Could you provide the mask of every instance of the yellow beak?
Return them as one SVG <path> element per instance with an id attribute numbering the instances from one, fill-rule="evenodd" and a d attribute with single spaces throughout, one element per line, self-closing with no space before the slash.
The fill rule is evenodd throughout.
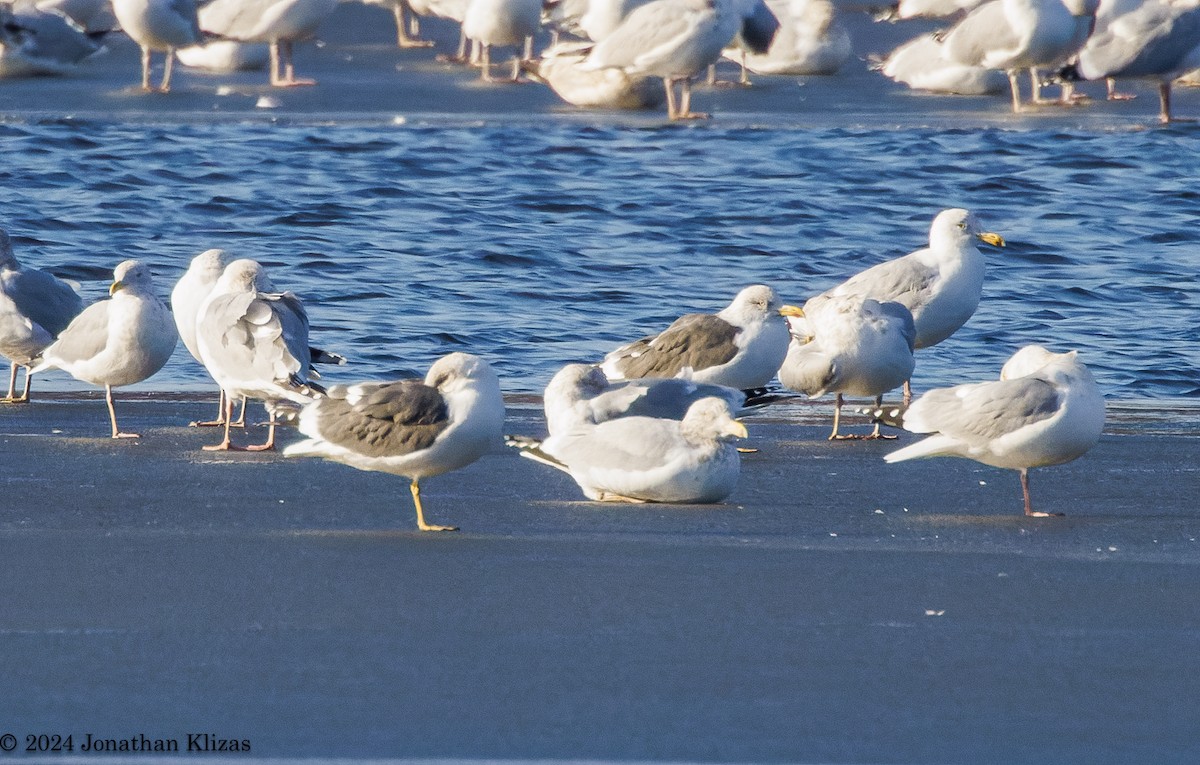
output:
<path id="1" fill-rule="evenodd" d="M 790 305 L 784 305 L 779 310 L 779 314 L 786 317 L 804 317 L 805 315 L 801 307 Z"/>
<path id="2" fill-rule="evenodd" d="M 112 284 L 109 291 L 111 297 L 118 291 L 125 288 L 124 282 L 117 281 Z"/>
<path id="3" fill-rule="evenodd" d="M 748 438 L 748 432 L 743 422 L 734 418 L 731 423 L 726 432 L 729 434 L 743 439 Z"/>
<path id="4" fill-rule="evenodd" d="M 1004 239 L 998 234 L 990 232 L 985 232 L 978 235 L 981 240 L 993 246 L 1000 247 L 1004 247 L 1006 243 Z"/>

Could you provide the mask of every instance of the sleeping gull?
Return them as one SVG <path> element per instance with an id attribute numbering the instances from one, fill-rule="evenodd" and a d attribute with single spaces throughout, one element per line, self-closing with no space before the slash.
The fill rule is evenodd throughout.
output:
<path id="1" fill-rule="evenodd" d="M 82 300 L 71 286 L 42 270 L 24 267 L 16 260 L 8 233 L 0 229 L 0 353 L 11 361 L 10 381 L 7 397 L 0 401 L 4 403 L 25 403 L 29 401 L 30 389 L 29 369 L 35 360 L 83 309 Z M 17 398 L 15 388 L 18 367 L 25 367 L 26 373 L 23 394 Z"/>
<path id="2" fill-rule="evenodd" d="M 944 42 L 937 35 L 925 33 L 895 48 L 878 65 L 878 70 L 885 76 L 914 90 L 965 95 L 989 95 L 1003 93 L 1010 86 L 1004 74 L 997 70 L 954 62 L 943 55 Z"/>
<path id="3" fill-rule="evenodd" d="M 745 394 L 737 389 L 680 379 L 645 379 L 611 383 L 599 367 L 585 364 L 569 364 L 556 373 L 545 389 L 543 401 L 548 433 L 553 436 L 565 433 L 578 426 L 592 425 L 625 416 L 644 416 L 666 419 L 681 420 L 691 405 L 701 398 L 716 397 L 726 402 L 732 411 L 738 411 L 745 403 Z"/>
<path id="4" fill-rule="evenodd" d="M 593 426 L 581 426 L 547 439 L 539 445 L 521 449 L 521 455 L 567 472 L 590 500 L 631 502 L 718 503 L 734 491 L 740 470 L 740 456 L 729 440 L 748 436 L 744 425 L 734 418 L 726 401 L 709 396 L 691 404 L 682 420 L 634 416 L 612 419 Z"/>
<path id="5" fill-rule="evenodd" d="M 543 51 L 539 60 L 522 63 L 522 68 L 535 79 L 544 82 L 563 100 L 576 106 L 618 109 L 635 109 L 655 107 L 663 102 L 663 93 L 657 82 L 643 76 L 633 76 L 621 69 L 613 68 L 594 70 L 583 67 L 592 43 L 578 41 L 562 41 Z"/>
<path id="6" fill-rule="evenodd" d="M 217 445 L 205 446 L 204 450 L 270 450 L 274 448 L 277 404 L 282 401 L 304 404 L 324 393 L 323 389 L 307 380 L 311 355 L 308 343 L 308 318 L 302 302 L 291 292 L 271 293 L 262 266 L 253 260 L 243 259 L 229 263 L 198 311 L 196 325 L 197 345 L 202 362 L 225 393 L 225 425 L 223 441 Z M 237 448 L 230 441 L 233 399 L 238 397 L 249 397 L 263 400 L 270 414 L 269 433 L 265 444 Z"/>
<path id="7" fill-rule="evenodd" d="M 729 305 L 716 314 L 688 314 L 678 319 L 658 335 L 647 337 L 617 349 L 606 356 L 600 366 L 610 380 L 635 379 L 648 377 L 669 378 L 676 377 L 744 390 L 764 387 L 775 375 L 787 352 L 789 337 L 788 326 L 774 290 L 764 285 L 752 285 L 742 290 Z"/>
<path id="8" fill-rule="evenodd" d="M 930 228 L 929 246 L 896 259 L 886 261 L 859 273 L 823 295 L 859 295 L 883 302 L 895 301 L 910 311 L 916 326 L 915 349 L 923 349 L 942 342 L 969 320 L 979 305 L 986 261 L 973 242 L 978 239 L 994 246 L 1004 246 L 1004 239 L 997 234 L 984 231 L 976 217 L 967 210 L 955 208 L 942 211 L 935 218 Z M 906 399 L 912 395 L 906 382 Z"/>
<path id="9" fill-rule="evenodd" d="M 314 85 L 316 80 L 295 78 L 292 56 L 293 43 L 311 38 L 319 26 L 337 8 L 337 0 L 214 0 L 199 11 L 200 26 L 207 32 L 229 39 L 245 42 L 264 42 L 269 44 L 270 62 L 270 85 L 280 87 Z"/>
<path id="10" fill-rule="evenodd" d="M 874 397 L 877 406 L 881 405 L 883 394 L 901 385 L 911 377 L 914 367 L 913 346 L 916 330 L 911 313 L 901 304 L 894 302 L 883 303 L 856 295 L 821 295 L 810 300 L 791 322 L 793 335 L 787 356 L 778 373 L 780 382 L 787 388 L 805 393 L 814 398 L 832 392 L 836 394 L 833 429 L 828 440 L 888 438 L 880 434 L 878 423 L 870 436 L 845 435 L 838 433 L 844 394 Z"/>
<path id="11" fill-rule="evenodd" d="M 1021 478 L 1025 516 L 1047 517 L 1050 513 L 1032 511 L 1027 470 L 1031 468 L 1066 463 L 1084 454 L 1099 441 L 1105 418 L 1105 402 L 1088 369 L 1077 358 L 1077 352 L 1055 353 L 1033 344 L 1020 349 L 1003 367 L 1000 380 L 929 390 L 904 412 L 903 426 L 912 432 L 931 435 L 923 440 L 886 455 L 887 463 L 925 457 L 944 456 L 964 457 L 991 466 L 1018 470 Z"/>
<path id="12" fill-rule="evenodd" d="M 429 525 L 425 522 L 418 481 L 469 465 L 501 441 L 504 416 L 504 406 L 498 378 L 488 363 L 479 357 L 457 352 L 441 358 L 430 367 L 424 382 L 413 380 L 388 383 L 365 383 L 348 387 L 336 386 L 328 395 L 306 406 L 299 415 L 299 430 L 310 438 L 287 447 L 284 456 L 319 456 L 363 470 L 384 472 L 408 477 L 420 531 L 450 531 L 455 527 Z"/>
<path id="13" fill-rule="evenodd" d="M 730 0 L 653 0 L 629 13 L 617 28 L 594 47 L 583 66 L 596 69 L 615 67 L 623 69 L 632 76 L 653 76 L 663 79 L 669 120 L 707 118 L 705 114 L 692 112 L 690 106 L 690 79 L 720 58 L 722 51 L 738 31 L 741 21 Z M 677 102 L 674 87 L 676 83 L 681 83 L 681 93 Z"/>
<path id="14" fill-rule="evenodd" d="M 1078 79 L 1127 78 L 1151 80 L 1157 82 L 1160 100 L 1159 120 L 1163 123 L 1171 122 L 1171 83 L 1177 77 L 1200 66 L 1200 4 L 1193 2 L 1162 2 L 1158 0 L 1147 0 L 1133 10 L 1110 19 L 1105 27 L 1094 35 L 1081 50 L 1075 64 L 1065 68 L 1060 77 L 1067 80 Z"/>
<path id="15" fill-rule="evenodd" d="M 141 86 L 143 91 L 169 92 L 174 50 L 202 43 L 202 35 L 198 20 L 195 0 L 113 0 L 113 11 L 120 26 L 141 48 L 142 79 Z M 151 54 L 154 50 L 166 52 L 163 77 L 160 85 L 156 90 L 150 83 Z"/>
<path id="16" fill-rule="evenodd" d="M 154 374 L 164 366 L 174 350 L 178 337 L 169 309 L 154 293 L 150 268 L 135 260 L 126 260 L 116 267 L 109 299 L 94 303 L 82 311 L 61 333 L 56 341 L 44 350 L 40 361 L 30 373 L 35 373 L 48 368 L 58 368 L 85 382 L 104 386 L 112 429 L 112 438 L 137 438 L 137 433 L 122 433 L 118 427 L 113 400 L 112 388 L 141 382 Z"/>

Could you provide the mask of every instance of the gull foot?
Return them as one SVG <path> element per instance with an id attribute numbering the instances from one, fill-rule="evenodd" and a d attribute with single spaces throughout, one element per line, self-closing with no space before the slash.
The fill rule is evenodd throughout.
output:
<path id="1" fill-rule="evenodd" d="M 423 524 L 419 524 L 419 531 L 425 532 L 458 531 L 459 527 L 450 526 L 446 526 Z"/>

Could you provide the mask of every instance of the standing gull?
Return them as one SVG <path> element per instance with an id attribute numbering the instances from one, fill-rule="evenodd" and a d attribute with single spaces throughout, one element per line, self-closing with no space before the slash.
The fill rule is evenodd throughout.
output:
<path id="1" fill-rule="evenodd" d="M 196 327 L 199 310 L 217 283 L 225 267 L 225 251 L 220 249 L 209 249 L 194 257 L 185 273 L 176 284 L 171 294 L 171 308 L 180 338 L 188 351 L 197 361 L 203 364 L 198 345 Z M 223 389 L 219 396 L 218 418 L 212 421 L 192 422 L 190 426 L 215 426 L 224 424 L 225 406 L 225 397 Z"/>
<path id="2" fill-rule="evenodd" d="M 195 0 L 113 0 L 113 10 L 120 27 L 140 46 L 142 53 L 142 91 L 156 91 L 164 93 L 169 91 L 175 49 L 197 45 L 202 42 L 202 33 L 199 25 Z M 155 51 L 166 52 L 162 81 L 158 88 L 153 88 L 150 81 L 151 55 Z"/>
<path id="3" fill-rule="evenodd" d="M 82 300 L 71 286 L 46 272 L 20 265 L 12 252 L 11 240 L 7 232 L 0 230 L 0 353 L 11 361 L 10 382 L 6 398 L 0 400 L 4 403 L 25 403 L 29 401 L 30 389 L 29 370 L 34 361 L 83 309 Z M 23 394 L 18 398 L 15 389 L 18 366 L 26 369 Z"/>
<path id="4" fill-rule="evenodd" d="M 994 246 L 1004 246 L 1004 239 L 997 234 L 984 231 L 977 218 L 966 209 L 944 210 L 936 216 L 930 228 L 929 246 L 901 257 L 881 263 L 857 274 L 824 295 L 858 295 L 882 302 L 895 301 L 911 311 L 916 328 L 915 349 L 923 349 L 942 342 L 969 320 L 979 305 L 986 261 L 973 242 L 978 239 Z M 906 382 L 905 399 L 911 396 L 910 386 Z"/>
<path id="5" fill-rule="evenodd" d="M 223 441 L 204 450 L 270 450 L 275 448 L 276 406 L 282 400 L 304 405 L 325 391 L 307 379 L 311 354 L 308 343 L 308 319 L 301 300 L 291 292 L 271 293 L 262 266 L 253 260 L 241 259 L 229 264 L 198 311 L 196 329 L 198 350 L 203 363 L 225 394 L 225 427 Z M 234 446 L 230 439 L 233 400 L 238 397 L 263 399 L 270 415 L 269 432 L 266 443 L 245 447 Z"/>
<path id="6" fill-rule="evenodd" d="M 641 339 L 609 353 L 600 366 L 610 380 L 633 379 L 648 377 L 681 378 L 745 390 L 764 387 L 774 376 L 787 353 L 789 335 L 787 323 L 780 313 L 783 309 L 774 290 L 764 285 L 753 285 L 742 290 L 729 305 L 716 314 L 688 314 L 678 319 L 660 334 Z"/>
<path id="7" fill-rule="evenodd" d="M 521 455 L 568 472 L 589 499 L 600 501 L 631 502 L 718 503 L 735 489 L 740 470 L 740 458 L 730 439 L 747 437 L 745 426 L 736 420 L 725 400 L 709 397 L 693 403 L 681 420 L 634 416 L 609 420 L 594 426 L 581 426 L 550 438 L 538 445 L 522 449 Z"/>
<path id="8" fill-rule="evenodd" d="M 504 407 L 498 378 L 488 363 L 479 357 L 463 353 L 451 353 L 432 364 L 423 382 L 414 380 L 386 383 L 367 383 L 331 389 L 328 396 L 306 406 L 299 415 L 299 430 L 310 439 L 288 446 L 284 456 L 316 456 L 344 463 L 361 470 L 383 472 L 408 477 L 420 531 L 452 531 L 455 527 L 430 525 L 425 522 L 418 484 L 422 478 L 438 475 L 469 465 L 501 441 Z"/>
<path id="9" fill-rule="evenodd" d="M 295 77 L 292 55 L 294 42 L 311 38 L 321 23 L 336 9 L 337 0 L 214 0 L 202 8 L 199 15 L 200 25 L 205 31 L 230 39 L 246 42 L 264 42 L 269 44 L 270 60 L 270 85 L 280 87 L 314 85 L 316 80 Z"/>
<path id="10" fill-rule="evenodd" d="M 58 368 L 85 382 L 104 386 L 111 423 L 113 438 L 137 438 L 137 433 L 122 433 L 118 427 L 113 400 L 112 388 L 141 382 L 154 374 L 164 366 L 174 350 L 178 337 L 169 309 L 154 293 L 150 268 L 135 260 L 126 260 L 116 267 L 109 299 L 94 303 L 82 311 L 44 352 L 31 374 L 49 368 Z"/>
<path id="11" fill-rule="evenodd" d="M 526 40 L 536 34 L 540 27 L 542 7 L 541 0 L 471 0 L 462 22 L 462 31 L 465 36 L 479 44 L 481 57 L 480 63 L 482 80 L 493 81 L 491 73 L 491 47 L 496 46 L 513 46 L 517 48 L 514 58 L 511 81 L 516 82 L 519 78 L 521 60 Z"/>
<path id="12" fill-rule="evenodd" d="M 914 402 L 904 414 L 903 426 L 914 433 L 931 434 L 924 440 L 886 455 L 885 460 L 890 463 L 918 458 L 940 456 L 964 457 L 987 465 L 1019 471 L 1027 516 L 1045 517 L 1053 514 L 1032 510 L 1028 478 L 1029 468 L 1061 464 L 1074 460 L 1092 448 L 1101 437 L 1105 416 L 1104 400 L 1088 369 L 1077 359 L 1077 352 L 1053 353 L 1035 344 L 1020 349 L 1003 367 L 999 380 L 931 390 Z"/>
<path id="13" fill-rule="evenodd" d="M 833 429 L 828 440 L 856 439 L 865 437 L 838 433 L 844 394 L 874 397 L 877 406 L 881 405 L 883 394 L 905 383 L 911 376 L 915 365 L 913 350 L 916 330 L 911 313 L 904 306 L 894 302 L 883 303 L 856 295 L 832 296 L 821 295 L 810 300 L 791 322 L 793 335 L 787 356 L 778 373 L 780 381 L 787 388 L 803 392 L 814 398 L 832 392 L 836 393 Z M 883 438 L 877 425 L 867 439 Z"/>
<path id="14" fill-rule="evenodd" d="M 600 41 L 589 55 L 585 67 L 597 69 L 614 67 L 623 69 L 632 76 L 653 76 L 663 78 L 669 116 L 671 120 L 705 118 L 705 114 L 692 112 L 690 106 L 690 79 L 719 59 L 724 48 L 738 31 L 741 21 L 730 0 L 654 0 L 632 11 L 613 32 Z M 681 83 L 681 92 L 677 101 L 675 83 Z"/>

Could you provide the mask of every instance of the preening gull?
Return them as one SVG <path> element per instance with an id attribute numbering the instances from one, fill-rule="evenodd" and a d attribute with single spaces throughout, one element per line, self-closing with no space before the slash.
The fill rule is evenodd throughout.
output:
<path id="1" fill-rule="evenodd" d="M 57 340 L 43 351 L 41 360 L 30 373 L 36 373 L 48 368 L 58 368 L 85 382 L 104 386 L 114 439 L 140 437 L 135 433 L 124 433 L 119 430 L 113 400 L 112 388 L 141 382 L 154 374 L 164 366 L 174 350 L 178 337 L 169 309 L 154 293 L 150 267 L 135 260 L 126 260 L 116 267 L 109 299 L 94 303 L 82 311 L 59 335 Z"/>
<path id="2" fill-rule="evenodd" d="M 844 394 L 874 397 L 877 406 L 881 405 L 883 394 L 900 386 L 911 377 L 915 364 L 913 352 L 916 330 L 911 313 L 901 304 L 894 302 L 883 303 L 856 295 L 821 295 L 810 300 L 791 322 L 793 335 L 787 356 L 778 373 L 780 382 L 787 388 L 805 393 L 814 398 L 832 392 L 836 394 L 833 429 L 829 440 L 864 438 L 838 433 Z M 884 438 L 877 423 L 868 439 Z"/>
<path id="3" fill-rule="evenodd" d="M 202 362 L 225 393 L 224 437 L 220 445 L 204 446 L 204 450 L 269 450 L 274 448 L 277 404 L 282 401 L 303 404 L 324 393 L 324 389 L 308 380 L 311 355 L 308 342 L 309 324 L 303 304 L 295 294 L 270 292 L 263 268 L 254 260 L 243 259 L 230 262 L 198 310 L 196 328 L 197 346 Z M 263 400 L 270 414 L 269 434 L 265 444 L 236 448 L 230 440 L 233 398 L 248 397 Z"/>
<path id="4" fill-rule="evenodd" d="M 199 11 L 200 28 L 224 38 L 246 42 L 264 42 L 269 44 L 270 62 L 270 85 L 284 87 L 316 84 L 314 80 L 296 78 L 292 59 L 293 43 L 311 38 L 321 23 L 336 9 L 337 0 L 214 0 Z"/>
<path id="5" fill-rule="evenodd" d="M 1037 344 L 1021 348 L 1002 368 L 1000 380 L 931 390 L 914 402 L 904 414 L 903 425 L 907 430 L 931 436 L 885 456 L 888 463 L 924 457 L 945 456 L 965 457 L 987 465 L 1017 470 L 1020 474 L 1026 516 L 1044 517 L 1052 514 L 1032 510 L 1027 471 L 1032 468 L 1060 464 L 1076 459 L 1092 448 L 1099 440 L 1105 420 L 1105 402 L 1088 369 L 1077 359 L 1077 351 L 1054 353 Z"/>
<path id="6" fill-rule="evenodd" d="M 745 426 L 735 418 L 723 399 L 709 397 L 693 403 L 682 420 L 634 416 L 612 419 L 594 426 L 581 426 L 547 439 L 538 446 L 523 448 L 520 454 L 569 473 L 589 499 L 601 501 L 634 502 L 712 503 L 721 501 L 734 490 L 740 471 L 740 456 L 730 440 L 747 436 Z"/>
<path id="7" fill-rule="evenodd" d="M 708 115 L 692 112 L 690 106 L 690 79 L 720 58 L 722 51 L 738 31 L 741 21 L 730 0 L 652 0 L 629 13 L 615 30 L 598 43 L 589 55 L 584 66 L 597 69 L 614 67 L 623 69 L 632 76 L 655 76 L 663 79 L 670 120 L 703 118 Z M 677 102 L 674 89 L 675 83 L 681 83 L 681 93 Z"/>
<path id="8" fill-rule="evenodd" d="M 203 364 L 197 340 L 196 327 L 199 310 L 221 276 L 226 262 L 226 252 L 220 249 L 209 249 L 194 257 L 185 273 L 176 284 L 172 291 L 170 300 L 172 312 L 181 341 L 195 360 Z M 217 420 L 189 423 L 193 426 L 215 426 L 224 424 L 225 406 L 224 391 L 220 392 Z"/>
<path id="9" fill-rule="evenodd" d="M 644 379 L 611 383 L 599 367 L 586 364 L 569 364 L 556 373 L 545 389 L 543 401 L 548 433 L 553 436 L 565 433 L 579 426 L 594 425 L 619 417 L 636 416 L 681 420 L 692 404 L 702 398 L 715 397 L 725 401 L 731 410 L 736 412 L 745 404 L 746 395 L 738 389 L 680 379 Z"/>
<path id="10" fill-rule="evenodd" d="M 202 40 L 195 0 L 113 0 L 113 11 L 120 26 L 141 48 L 142 79 L 141 86 L 143 91 L 169 92 L 175 49 L 201 44 Z M 151 55 L 155 51 L 166 52 L 163 77 L 160 85 L 156 90 L 150 83 Z"/>
<path id="11" fill-rule="evenodd" d="M 859 295 L 883 302 L 894 301 L 911 311 L 916 327 L 915 349 L 930 347 L 945 340 L 970 319 L 979 305 L 986 262 L 974 243 L 976 238 L 994 246 L 1004 246 L 1004 239 L 997 234 L 984 231 L 977 218 L 967 210 L 955 208 L 943 211 L 936 216 L 930 228 L 929 246 L 901 257 L 881 263 L 857 274 L 824 295 Z M 906 398 L 912 394 L 906 383 Z"/>
<path id="12" fill-rule="evenodd" d="M 648 377 L 667 378 L 676 377 L 745 390 L 764 387 L 775 375 L 787 352 L 789 336 L 787 323 L 781 314 L 782 307 L 774 290 L 766 285 L 752 285 L 742 290 L 729 305 L 716 314 L 688 314 L 678 319 L 658 335 L 647 337 L 617 349 L 606 356 L 600 366 L 610 380 L 635 379 Z"/>
<path id="13" fill-rule="evenodd" d="M 299 416 L 299 430 L 310 438 L 285 448 L 284 456 L 317 456 L 343 463 L 362 470 L 384 472 L 411 478 L 410 488 L 421 531 L 449 531 L 455 527 L 429 525 L 425 522 L 418 481 L 466 466 L 500 443 L 504 417 L 504 406 L 498 378 L 488 363 L 478 356 L 453 352 L 432 364 L 423 382 L 414 380 L 388 383 L 368 383 L 331 389 L 328 396 L 305 406 Z"/>
<path id="14" fill-rule="evenodd" d="M 10 381 L 7 396 L 0 400 L 4 403 L 25 403 L 29 401 L 30 389 L 29 369 L 38 357 L 83 309 L 82 300 L 71 286 L 42 270 L 22 266 L 16 259 L 8 233 L 0 229 L 0 353 L 11 361 Z M 26 369 L 25 383 L 22 395 L 17 397 L 15 389 L 18 366 Z"/>

